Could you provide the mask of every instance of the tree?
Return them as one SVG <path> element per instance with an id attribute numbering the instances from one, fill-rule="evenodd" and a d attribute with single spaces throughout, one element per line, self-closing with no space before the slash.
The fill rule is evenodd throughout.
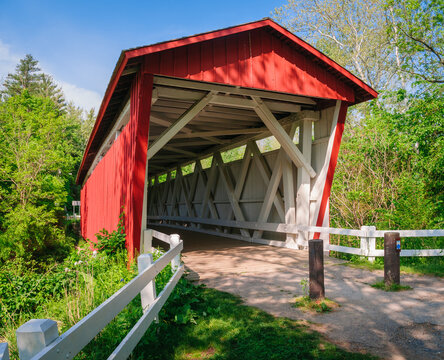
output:
<path id="1" fill-rule="evenodd" d="M 3 85 L 4 89 L 1 93 L 5 96 L 12 96 L 21 94 L 22 91 L 25 90 L 32 94 L 37 92 L 40 85 L 41 78 L 40 69 L 38 66 L 38 61 L 33 58 L 31 54 L 27 54 L 24 59 L 21 59 L 19 63 L 16 67 L 16 72 L 13 74 L 9 73 Z"/>
<path id="2" fill-rule="evenodd" d="M 29 94 L 49 98 L 56 104 L 59 109 L 63 109 L 65 105 L 65 100 L 64 95 L 60 87 L 56 84 L 51 76 L 41 72 L 41 70 L 38 66 L 38 61 L 29 54 L 23 59 L 22 58 L 16 68 L 16 72 L 13 74 L 9 73 L 3 85 L 2 95 L 6 98 L 12 96 L 21 94 L 22 91 L 26 90 Z"/>
<path id="3" fill-rule="evenodd" d="M 312 1 L 298 0 L 289 0 L 287 4 L 274 10 L 274 15 L 276 19 L 305 40 L 311 43 L 374 88 L 378 90 L 394 89 L 405 83 L 401 70 L 403 59 L 392 36 L 393 19 L 388 8 L 384 6 L 384 0 L 316 0 Z"/>
<path id="4" fill-rule="evenodd" d="M 340 152 L 332 190 L 331 207 L 332 226 L 357 228 L 363 225 L 375 225 L 379 228 L 404 229 L 441 228 L 444 221 L 444 175 L 442 171 L 444 167 L 444 99 L 442 86 L 431 93 L 407 94 L 404 90 L 390 96 L 397 96 L 401 102 L 407 97 L 405 112 L 400 112 L 381 103 L 377 106 L 373 105 L 369 114 L 364 118 L 359 126 L 347 124 Z"/>
<path id="5" fill-rule="evenodd" d="M 64 95 L 60 87 L 56 85 L 53 79 L 50 75 L 45 74 L 41 74 L 39 83 L 36 90 L 36 94 L 43 97 L 51 99 L 55 103 L 59 109 L 63 109 L 65 106 L 65 100 Z"/>
<path id="6" fill-rule="evenodd" d="M 396 35 L 396 44 L 404 55 L 405 59 L 403 66 L 403 70 L 421 80 L 431 83 L 444 83 L 444 2 L 441 0 L 428 0 L 424 1 L 414 0 L 404 0 L 398 1 L 389 0 L 386 7 L 393 12 L 394 27 L 390 29 L 391 31 L 390 35 Z"/>
<path id="7" fill-rule="evenodd" d="M 77 140 L 75 127 L 50 99 L 30 95 L 25 89 L 20 95 L 10 96 L 0 104 L 0 258 L 7 258 L 12 256 L 29 257 L 42 253 L 45 249 L 58 247 L 64 242 L 64 234 L 61 222 L 64 214 L 63 207 L 66 202 L 78 154 L 75 143 Z"/>
<path id="8" fill-rule="evenodd" d="M 85 148 L 89 139 L 91 133 L 95 123 L 96 117 L 94 108 L 91 108 L 87 113 L 86 111 L 84 118 L 82 122 L 81 131 L 82 136 L 84 145 L 83 144 L 83 148 Z"/>

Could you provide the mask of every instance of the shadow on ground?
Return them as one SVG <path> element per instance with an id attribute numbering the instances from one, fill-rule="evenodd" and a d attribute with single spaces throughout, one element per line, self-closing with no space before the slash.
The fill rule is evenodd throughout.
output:
<path id="1" fill-rule="evenodd" d="M 414 290 L 392 293 L 372 288 L 369 284 L 374 283 L 383 277 L 383 273 L 379 271 L 371 272 L 367 270 L 338 266 L 342 261 L 334 258 L 325 257 L 325 276 L 326 296 L 340 304 L 340 308 L 331 313 L 317 314 L 304 313 L 291 306 L 294 297 L 302 295 L 301 280 L 308 278 L 308 252 L 255 244 L 183 230 L 163 228 L 159 230 L 168 233 L 179 233 L 184 241 L 183 260 L 189 272 L 189 277 L 216 289 L 238 295 L 249 305 L 255 306 L 276 316 L 308 320 L 314 329 L 322 333 L 333 342 L 349 350 L 356 351 L 364 351 L 390 359 L 444 359 L 444 279 L 432 277 L 411 275 L 403 275 L 401 280 L 403 284 L 411 286 Z"/>

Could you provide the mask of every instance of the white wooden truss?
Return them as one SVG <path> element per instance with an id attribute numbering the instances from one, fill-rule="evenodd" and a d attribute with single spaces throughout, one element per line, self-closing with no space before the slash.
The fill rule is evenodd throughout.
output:
<path id="1" fill-rule="evenodd" d="M 339 101 L 316 112 L 317 101 L 310 98 L 259 90 L 155 76 L 151 111 L 146 173 L 147 182 L 144 194 L 144 212 L 142 216 L 142 229 L 154 224 L 185 226 L 201 231 L 211 232 L 244 240 L 266 243 L 277 241 L 287 247 L 296 248 L 305 247 L 310 234 L 306 231 L 285 234 L 255 229 L 229 226 L 235 224 L 256 222 L 260 224 L 276 223 L 305 226 L 315 225 L 326 177 L 340 105 Z M 129 118 L 129 102 L 122 111 L 100 152 L 102 156 L 117 137 Z M 281 149 L 261 154 L 256 141 L 272 135 L 279 141 Z M 224 164 L 222 152 L 245 144 L 245 153 L 241 160 Z M 203 169 L 200 160 L 212 156 L 211 167 Z M 182 167 L 194 163 L 194 171 L 190 174 L 182 174 Z M 95 161 L 95 166 L 100 160 L 99 156 Z M 293 141 L 296 133 L 297 142 Z"/>

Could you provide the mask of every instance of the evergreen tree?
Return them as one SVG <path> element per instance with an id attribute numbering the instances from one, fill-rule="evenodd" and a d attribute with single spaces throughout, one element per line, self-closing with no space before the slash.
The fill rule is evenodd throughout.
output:
<path id="1" fill-rule="evenodd" d="M 16 67 L 15 73 L 9 73 L 3 85 L 4 89 L 2 92 L 2 96 L 8 97 L 21 94 L 23 90 L 27 90 L 31 94 L 35 94 L 37 93 L 41 83 L 42 75 L 38 66 L 38 61 L 31 56 L 33 55 L 27 54 L 24 59 L 21 59 L 19 63 Z"/>
<path id="2" fill-rule="evenodd" d="M 22 58 L 16 68 L 16 72 L 12 74 L 9 73 L 3 85 L 2 96 L 6 98 L 16 95 L 20 95 L 25 89 L 30 95 L 38 96 L 51 99 L 58 108 L 58 109 L 63 110 L 65 106 L 65 100 L 64 95 L 60 87 L 56 85 L 52 77 L 51 76 L 41 72 L 41 70 L 38 66 L 38 61 L 29 54 L 23 59 Z"/>
<path id="3" fill-rule="evenodd" d="M 42 73 L 41 78 L 37 88 L 37 95 L 47 98 L 51 99 L 56 105 L 60 109 L 64 109 L 65 105 L 65 100 L 64 95 L 60 87 L 56 85 L 52 77 L 49 75 Z"/>

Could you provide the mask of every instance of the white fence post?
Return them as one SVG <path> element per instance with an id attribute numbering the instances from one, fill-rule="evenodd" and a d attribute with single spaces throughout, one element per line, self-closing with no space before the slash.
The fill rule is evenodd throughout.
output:
<path id="1" fill-rule="evenodd" d="M 370 227 L 366 226 L 361 226 L 360 230 L 364 232 L 365 232 L 365 236 L 361 236 L 360 239 L 360 247 L 362 256 L 368 256 L 369 254 L 369 247 L 368 228 Z"/>
<path id="2" fill-rule="evenodd" d="M 8 343 L 0 343 L 0 360 L 10 360 L 9 353 Z"/>
<path id="3" fill-rule="evenodd" d="M 141 297 L 141 303 L 143 311 L 146 312 L 149 306 L 153 303 L 156 298 L 156 292 L 155 283 L 154 279 L 146 285 L 140 293 Z M 140 274 L 151 265 L 153 264 L 153 254 L 142 254 L 137 258 L 138 266 L 138 270 L 139 274 Z"/>
<path id="4" fill-rule="evenodd" d="M 369 248 L 368 260 L 373 263 L 375 260 L 375 256 L 374 256 L 376 248 L 376 236 L 375 238 L 376 227 L 374 226 L 368 226 L 368 250 Z"/>
<path id="5" fill-rule="evenodd" d="M 152 246 L 153 230 L 151 229 L 146 229 L 145 231 L 144 229 L 143 246 L 141 253 L 143 254 L 152 252 Z"/>
<path id="6" fill-rule="evenodd" d="M 17 344 L 19 352 L 19 356 L 21 360 L 27 360 L 31 358 L 42 350 L 52 342 L 58 338 L 58 331 L 57 324 L 55 321 L 48 319 L 32 319 L 21 326 L 16 330 Z"/>
<path id="7" fill-rule="evenodd" d="M 171 234 L 170 237 L 170 249 L 174 248 L 176 246 L 180 243 L 180 236 L 177 234 Z M 180 254 L 174 257 L 174 258 L 171 262 L 172 271 L 173 273 L 179 268 L 180 264 Z"/>
<path id="8" fill-rule="evenodd" d="M 362 256 L 366 256 L 370 262 L 374 262 L 375 258 L 374 254 L 376 239 L 374 236 L 374 232 L 376 231 L 376 227 L 374 226 L 361 226 L 360 230 L 365 232 L 365 236 L 361 236 L 360 239 L 360 247 Z"/>

